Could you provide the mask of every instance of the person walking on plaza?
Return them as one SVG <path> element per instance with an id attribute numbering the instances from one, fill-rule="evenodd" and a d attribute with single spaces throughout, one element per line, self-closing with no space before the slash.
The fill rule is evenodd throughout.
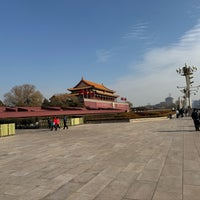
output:
<path id="1" fill-rule="evenodd" d="M 52 123 L 50 118 L 49 116 L 47 120 L 48 124 L 48 128 L 51 129 Z"/>
<path id="2" fill-rule="evenodd" d="M 56 132 L 58 127 L 57 117 L 54 117 L 53 122 L 53 124 L 54 126 Z"/>
<path id="3" fill-rule="evenodd" d="M 193 109 L 192 116 L 191 116 L 193 120 L 195 129 L 197 131 L 199 131 L 200 122 L 199 119 L 199 114 L 197 109 Z"/>
<path id="4" fill-rule="evenodd" d="M 65 116 L 64 115 L 63 121 L 63 125 L 64 125 L 63 129 L 67 128 L 68 129 L 67 121 L 67 117 Z"/>
<path id="5" fill-rule="evenodd" d="M 60 128 L 60 119 L 61 118 L 57 117 L 57 128 L 61 129 Z"/>
<path id="6" fill-rule="evenodd" d="M 52 132 L 55 127 L 55 124 L 54 120 L 51 120 L 51 127 L 50 129 Z"/>

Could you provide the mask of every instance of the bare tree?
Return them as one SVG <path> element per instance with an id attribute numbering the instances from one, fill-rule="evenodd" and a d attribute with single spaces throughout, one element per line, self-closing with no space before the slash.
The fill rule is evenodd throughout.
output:
<path id="1" fill-rule="evenodd" d="M 0 100 L 0 106 L 4 106 L 3 102 Z"/>
<path id="2" fill-rule="evenodd" d="M 43 95 L 37 90 L 36 89 L 34 85 L 27 84 L 23 84 L 25 85 L 17 86 L 13 87 L 10 92 L 6 93 L 4 96 L 4 104 L 7 106 L 41 106 L 43 99 Z"/>
<path id="3" fill-rule="evenodd" d="M 80 103 L 80 99 L 76 96 L 74 96 L 70 94 L 65 93 L 63 94 L 56 94 L 52 96 L 49 100 L 49 102 L 46 98 L 43 103 L 43 106 L 57 106 L 65 108 L 68 107 L 81 107 L 83 106 L 81 102 Z"/>

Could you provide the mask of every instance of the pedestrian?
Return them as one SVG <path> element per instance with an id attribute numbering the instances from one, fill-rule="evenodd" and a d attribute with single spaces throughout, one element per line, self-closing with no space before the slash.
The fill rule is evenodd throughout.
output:
<path id="1" fill-rule="evenodd" d="M 50 118 L 49 116 L 47 122 L 48 120 L 48 128 L 51 129 L 52 123 Z"/>
<path id="2" fill-rule="evenodd" d="M 199 119 L 199 114 L 197 109 L 193 109 L 192 116 L 191 116 L 193 120 L 195 129 L 197 131 L 199 131 L 200 122 Z"/>
<path id="3" fill-rule="evenodd" d="M 67 121 L 67 117 L 65 116 L 64 115 L 63 121 L 63 125 L 64 125 L 63 129 L 67 128 L 68 129 Z"/>
<path id="4" fill-rule="evenodd" d="M 55 129 L 56 132 L 58 127 L 57 124 L 57 117 L 54 117 L 53 122 L 53 126 Z"/>
<path id="5" fill-rule="evenodd" d="M 57 117 L 57 128 L 61 129 L 60 128 L 60 119 L 61 118 Z"/>
<path id="6" fill-rule="evenodd" d="M 179 110 L 180 109 L 177 109 L 176 112 L 176 118 L 179 118 L 179 113 L 180 115 Z"/>
<path id="7" fill-rule="evenodd" d="M 52 132 L 54 127 L 55 129 L 55 124 L 54 120 L 51 120 L 51 130 Z"/>

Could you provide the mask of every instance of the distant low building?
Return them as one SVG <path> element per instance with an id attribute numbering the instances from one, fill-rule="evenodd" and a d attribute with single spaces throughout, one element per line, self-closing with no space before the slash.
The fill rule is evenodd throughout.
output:
<path id="1" fill-rule="evenodd" d="M 169 97 L 165 98 L 165 103 L 168 105 L 172 105 L 173 103 L 173 99 L 170 95 Z"/>
<path id="2" fill-rule="evenodd" d="M 145 108 L 152 109 L 173 109 L 177 106 L 175 105 L 177 104 L 173 103 L 173 99 L 170 95 L 164 99 L 166 100 L 157 104 L 153 105 L 150 106 L 150 105 L 145 106 Z"/>

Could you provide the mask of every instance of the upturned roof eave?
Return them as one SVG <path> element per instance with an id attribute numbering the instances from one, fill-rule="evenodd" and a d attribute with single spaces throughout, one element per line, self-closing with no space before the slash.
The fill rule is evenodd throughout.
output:
<path id="1" fill-rule="evenodd" d="M 77 85 L 72 88 L 67 89 L 70 91 L 73 91 L 83 89 L 92 88 L 97 89 L 102 91 L 106 91 L 110 92 L 115 93 L 115 91 L 110 89 L 106 87 L 102 84 L 100 84 L 86 80 L 82 78 Z M 80 82 L 83 82 L 87 85 L 89 86 L 83 87 L 77 87 L 82 83 Z"/>

